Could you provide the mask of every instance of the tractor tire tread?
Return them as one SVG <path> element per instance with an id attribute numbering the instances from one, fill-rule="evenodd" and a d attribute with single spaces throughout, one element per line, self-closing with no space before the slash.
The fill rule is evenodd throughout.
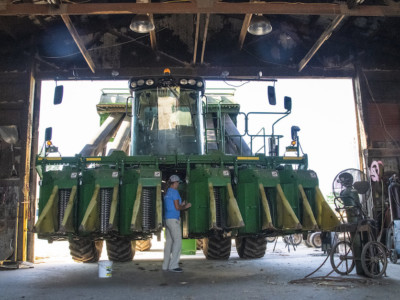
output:
<path id="1" fill-rule="evenodd" d="M 117 238 L 119 239 L 108 240 L 106 241 L 107 251 L 108 256 L 109 260 L 116 262 L 125 262 L 132 261 L 133 258 L 135 254 L 135 241 L 127 240 L 128 239 Z"/>
<path id="2" fill-rule="evenodd" d="M 204 238 L 203 241 L 203 252 L 207 259 L 218 260 L 225 260 L 229 259 L 231 250 L 231 238 L 225 238 L 217 236 L 217 237 Z"/>

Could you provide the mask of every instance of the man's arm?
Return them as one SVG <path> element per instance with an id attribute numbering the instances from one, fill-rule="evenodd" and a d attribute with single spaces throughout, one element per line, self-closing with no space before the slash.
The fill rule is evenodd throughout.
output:
<path id="1" fill-rule="evenodd" d="M 187 209 L 191 207 L 191 203 L 185 203 L 185 201 L 182 202 L 182 204 L 179 204 L 179 200 L 177 199 L 175 200 L 174 201 L 174 205 L 176 210 L 181 211 Z"/>

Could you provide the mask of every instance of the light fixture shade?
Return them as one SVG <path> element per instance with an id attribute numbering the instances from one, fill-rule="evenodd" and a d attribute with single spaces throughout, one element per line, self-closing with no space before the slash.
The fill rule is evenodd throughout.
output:
<path id="1" fill-rule="evenodd" d="M 248 30 L 249 33 L 255 35 L 264 35 L 269 33 L 272 31 L 272 27 L 270 22 L 267 18 L 262 15 L 254 15 L 251 20 Z"/>
<path id="2" fill-rule="evenodd" d="M 148 33 L 153 30 L 155 29 L 155 27 L 153 23 L 151 21 L 148 15 L 140 14 L 138 14 L 133 18 L 131 23 L 130 25 L 130 29 L 135 32 L 140 33 Z"/>

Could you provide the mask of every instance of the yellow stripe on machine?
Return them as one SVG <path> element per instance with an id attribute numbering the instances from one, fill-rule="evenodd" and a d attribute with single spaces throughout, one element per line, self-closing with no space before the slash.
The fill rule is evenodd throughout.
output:
<path id="1" fill-rule="evenodd" d="M 237 157 L 237 160 L 259 160 L 259 157 Z"/>
<path id="2" fill-rule="evenodd" d="M 101 161 L 101 158 L 99 157 L 95 157 L 97 158 L 87 158 L 86 161 Z"/>
<path id="3" fill-rule="evenodd" d="M 303 157 L 296 157 L 284 156 L 283 159 L 286 160 L 303 160 Z"/>
<path id="4" fill-rule="evenodd" d="M 40 161 L 44 159 L 49 160 L 60 160 L 63 158 L 59 157 L 39 157 L 38 160 Z"/>

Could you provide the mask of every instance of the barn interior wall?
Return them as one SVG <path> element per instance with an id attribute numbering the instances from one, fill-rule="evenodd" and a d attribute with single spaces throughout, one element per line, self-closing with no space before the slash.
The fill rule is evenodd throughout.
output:
<path id="1" fill-rule="evenodd" d="M 33 259 L 33 253 L 28 240 L 32 240 L 33 234 L 31 230 L 34 219 L 34 213 L 30 213 L 32 205 L 34 208 L 35 198 L 29 196 L 30 188 L 29 182 L 35 174 L 31 170 L 32 119 L 34 80 L 30 72 L 14 72 L 0 74 L 0 126 L 16 126 L 18 134 L 17 141 L 12 145 L 7 141 L 7 137 L 0 138 L 0 252 L 5 257 L 0 257 L 0 260 L 9 259 L 15 259 L 19 261 Z"/>
<path id="2" fill-rule="evenodd" d="M 396 71 L 365 71 L 360 73 L 359 78 L 360 91 L 363 105 L 362 112 L 364 116 L 364 122 L 367 146 L 364 150 L 365 163 L 371 179 L 372 185 L 372 199 L 376 215 L 380 215 L 382 211 L 382 199 L 388 199 L 387 191 L 390 177 L 395 173 L 400 175 L 400 72 Z"/>

